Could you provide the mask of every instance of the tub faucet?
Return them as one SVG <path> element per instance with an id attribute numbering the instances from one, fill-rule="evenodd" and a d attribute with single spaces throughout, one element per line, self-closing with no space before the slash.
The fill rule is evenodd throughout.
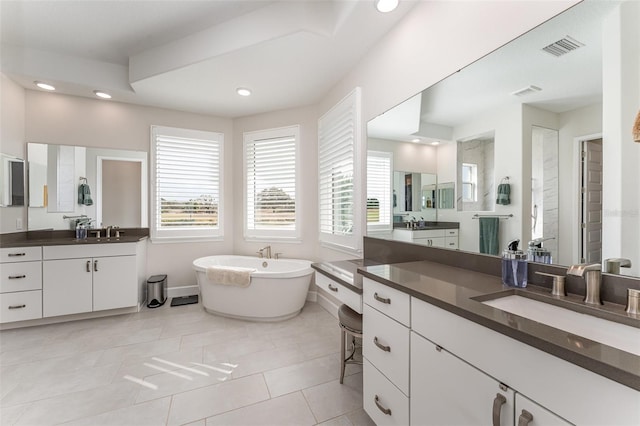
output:
<path id="1" fill-rule="evenodd" d="M 266 258 L 271 259 L 271 246 L 269 245 L 265 247 L 258 250 L 259 258 L 263 258 L 265 255 L 266 253 Z"/>
<path id="2" fill-rule="evenodd" d="M 604 260 L 604 272 L 615 274 L 620 274 L 620 268 L 623 267 L 630 268 L 632 265 L 630 259 L 620 258 L 610 258 Z"/>
<path id="3" fill-rule="evenodd" d="M 582 264 L 577 264 L 570 267 L 567 272 L 568 275 L 580 276 L 584 278 L 586 286 L 586 290 L 584 302 L 587 304 L 596 305 L 602 305 L 600 294 L 601 280 L 601 266 L 599 263 L 589 264 L 586 263 Z"/>

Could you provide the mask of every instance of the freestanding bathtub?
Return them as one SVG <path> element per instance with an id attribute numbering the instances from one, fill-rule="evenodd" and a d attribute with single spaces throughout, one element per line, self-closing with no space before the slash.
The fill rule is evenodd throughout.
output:
<path id="1" fill-rule="evenodd" d="M 310 261 L 294 259 L 267 259 L 247 256 L 225 255 L 216 255 L 197 259 L 193 262 L 203 306 L 207 312 L 234 318 L 258 321 L 277 321 L 287 319 L 295 316 L 301 311 L 306 299 L 313 272 Z M 206 274 L 206 269 L 210 266 L 223 266 L 249 268 L 257 269 L 251 275 L 250 286 L 244 287 L 218 284 L 209 280 Z"/>

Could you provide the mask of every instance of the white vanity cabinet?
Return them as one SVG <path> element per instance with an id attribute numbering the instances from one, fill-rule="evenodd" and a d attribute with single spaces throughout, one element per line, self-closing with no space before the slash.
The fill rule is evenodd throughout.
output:
<path id="1" fill-rule="evenodd" d="M 550 411 L 520 394 L 516 393 L 515 400 L 515 421 L 518 426 L 570 426 L 571 424 Z"/>
<path id="2" fill-rule="evenodd" d="M 477 425 L 490 424 L 491 419 L 494 425 L 513 426 L 514 391 L 506 386 L 414 332 L 411 332 L 411 394 L 410 415 L 411 423 L 418 425 Z"/>
<path id="3" fill-rule="evenodd" d="M 400 229 L 398 228 L 393 230 L 393 239 L 396 240 L 433 247 L 442 247 L 452 249 L 458 249 L 459 245 L 458 229 L 434 229 L 422 230 Z"/>
<path id="4" fill-rule="evenodd" d="M 118 243 L 116 244 L 97 244 L 88 246 L 47 246 L 43 248 L 43 317 L 50 317 L 135 306 L 137 303 L 138 279 L 136 255 L 136 243 Z"/>
<path id="5" fill-rule="evenodd" d="M 409 424 L 409 350 L 410 298 L 407 294 L 365 278 L 363 278 L 363 336 L 364 380 L 363 407 L 376 424 L 405 425 Z"/>
<path id="6" fill-rule="evenodd" d="M 362 296 L 359 294 L 338 283 L 330 278 L 321 273 L 317 272 L 315 274 L 315 281 L 316 285 L 335 297 L 342 303 L 345 304 L 358 313 L 362 314 Z"/>
<path id="7" fill-rule="evenodd" d="M 21 247 L 17 248 L 0 248 L 0 323 L 5 323 L 42 318 L 42 254 L 41 247 Z"/>

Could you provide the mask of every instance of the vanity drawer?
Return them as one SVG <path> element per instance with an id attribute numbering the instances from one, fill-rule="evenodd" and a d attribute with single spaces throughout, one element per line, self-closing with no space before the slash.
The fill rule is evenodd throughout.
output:
<path id="1" fill-rule="evenodd" d="M 400 425 L 405 426 L 409 424 L 409 398 L 405 395 L 396 387 L 366 359 L 363 360 L 363 405 L 364 409 L 376 425 Z"/>
<path id="2" fill-rule="evenodd" d="M 42 290 L 29 291 L 0 294 L 0 323 L 4 323 L 42 318 Z"/>
<path id="3" fill-rule="evenodd" d="M 42 262 L 37 261 L 35 262 L 28 262 L 6 263 L 2 265 L 0 280 L 0 293 L 4 293 L 31 290 L 38 290 L 42 288 Z"/>
<path id="4" fill-rule="evenodd" d="M 369 361 L 405 394 L 409 395 L 409 348 L 410 332 L 408 328 L 365 304 L 363 316 L 363 355 Z"/>
<path id="5" fill-rule="evenodd" d="M 458 236 L 454 236 L 456 237 L 446 237 L 445 239 L 445 243 L 444 247 L 446 248 L 453 249 L 458 249 L 459 247 L 459 240 Z"/>
<path id="6" fill-rule="evenodd" d="M 362 314 L 362 295 L 355 292 L 340 284 L 321 273 L 315 272 L 315 279 L 316 285 L 339 300 L 341 303 L 345 304 L 358 313 Z"/>
<path id="7" fill-rule="evenodd" d="M 39 247 L 28 247 L 8 248 L 4 248 L 0 249 L 0 263 L 15 262 L 24 262 L 42 260 L 42 247 L 38 246 Z"/>
<path id="8" fill-rule="evenodd" d="M 91 244 L 79 243 L 75 245 L 45 246 L 43 249 L 43 259 L 47 260 L 68 259 L 92 257 L 102 257 L 117 256 L 136 255 L 136 243 L 126 243 L 108 242 L 106 243 Z"/>
<path id="9" fill-rule="evenodd" d="M 444 236 L 447 237 L 458 237 L 459 233 L 459 229 L 445 229 L 444 232 Z"/>
<path id="10" fill-rule="evenodd" d="M 412 231 L 413 233 L 413 239 L 430 238 L 444 237 L 445 235 L 445 230 L 441 229 L 432 229 L 428 230 L 416 230 Z"/>
<path id="11" fill-rule="evenodd" d="M 410 297 L 408 294 L 387 286 L 365 277 L 363 280 L 363 302 L 403 324 L 406 326 L 410 326 Z"/>

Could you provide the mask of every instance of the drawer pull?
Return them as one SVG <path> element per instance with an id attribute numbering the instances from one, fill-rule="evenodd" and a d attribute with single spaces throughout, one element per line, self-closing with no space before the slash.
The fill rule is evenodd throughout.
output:
<path id="1" fill-rule="evenodd" d="M 19 257 L 24 256 L 27 254 L 23 252 L 24 253 L 10 253 L 9 252 L 8 257 Z"/>
<path id="2" fill-rule="evenodd" d="M 330 284 L 328 284 L 329 291 L 330 290 L 334 292 L 338 292 L 338 288 L 333 286 Z"/>
<path id="3" fill-rule="evenodd" d="M 501 410 L 502 406 L 507 402 L 505 397 L 500 394 L 496 394 L 496 397 L 494 398 L 492 416 L 493 426 L 501 426 Z"/>
<path id="4" fill-rule="evenodd" d="M 98 260 L 94 260 L 94 265 L 93 263 L 94 269 L 95 270 L 93 271 L 98 272 Z"/>
<path id="5" fill-rule="evenodd" d="M 16 275 L 12 276 L 8 276 L 8 279 L 22 279 L 26 278 L 26 275 Z"/>
<path id="6" fill-rule="evenodd" d="M 25 308 L 26 306 L 26 304 L 21 304 L 23 305 L 12 305 L 8 306 L 8 309 L 12 310 L 14 309 L 18 309 Z"/>
<path id="7" fill-rule="evenodd" d="M 390 352 L 390 346 L 386 346 L 379 343 L 378 340 L 377 336 L 375 336 L 373 342 L 374 340 L 374 344 L 383 351 L 386 352 Z"/>
<path id="8" fill-rule="evenodd" d="M 89 259 L 86 263 L 86 272 L 91 272 L 91 262 Z"/>
<path id="9" fill-rule="evenodd" d="M 391 415 L 391 409 L 387 408 L 384 407 L 380 404 L 378 395 L 375 395 L 374 401 L 377 407 L 380 411 L 386 415 Z"/>
<path id="10" fill-rule="evenodd" d="M 521 410 L 523 411 L 519 417 L 518 424 L 518 426 L 525 426 L 529 425 L 529 423 L 533 421 L 533 415 L 529 412 L 525 410 Z"/>
<path id="11" fill-rule="evenodd" d="M 390 298 L 383 298 L 379 296 L 378 296 L 377 292 L 373 295 L 374 299 L 380 302 L 385 304 L 389 304 L 391 303 Z"/>

